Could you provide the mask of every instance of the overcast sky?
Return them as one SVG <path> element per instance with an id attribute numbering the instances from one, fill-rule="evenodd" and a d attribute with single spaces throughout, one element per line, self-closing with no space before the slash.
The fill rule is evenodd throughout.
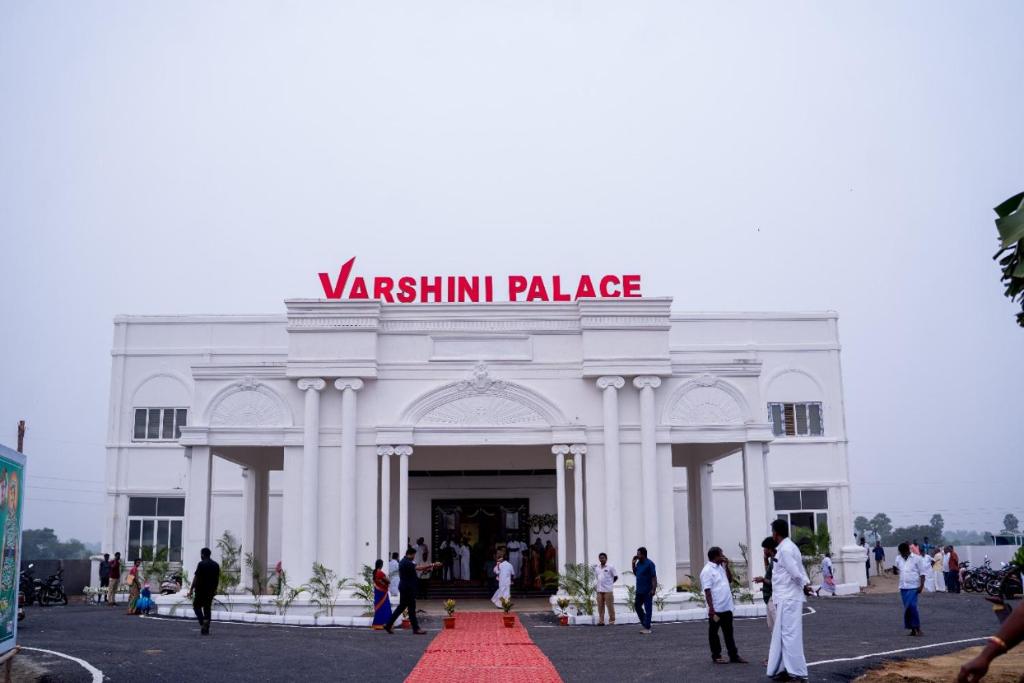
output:
<path id="1" fill-rule="evenodd" d="M 1024 518 L 1020 396 L 1024 337 L 998 280 L 993 206 L 1024 188 L 1022 3 L 910 3 L 450 2 L 326 3 L 82 2 L 6 2 L 0 5 L 0 319 L 0 440 L 13 446 L 16 420 L 27 419 L 30 462 L 25 526 L 54 526 L 61 536 L 100 539 L 112 320 L 116 313 L 282 313 L 284 298 L 322 296 L 315 274 L 356 254 L 359 272 L 372 273 L 640 272 L 646 295 L 673 295 L 676 310 L 837 310 L 840 318 L 854 512 L 887 511 L 897 523 L 921 523 L 941 511 L 948 527 L 998 531 L 1008 510 Z"/>

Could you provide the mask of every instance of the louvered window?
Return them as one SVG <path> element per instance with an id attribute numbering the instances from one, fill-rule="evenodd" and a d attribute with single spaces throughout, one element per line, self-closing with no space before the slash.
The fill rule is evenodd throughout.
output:
<path id="1" fill-rule="evenodd" d="M 822 404 L 818 402 L 807 402 L 805 403 L 768 403 L 768 410 L 769 421 L 776 436 L 823 436 L 823 423 Z"/>
<path id="2" fill-rule="evenodd" d="M 181 428 L 187 424 L 187 408 L 135 408 L 134 418 L 133 441 L 170 441 L 179 439 L 181 435 Z"/>

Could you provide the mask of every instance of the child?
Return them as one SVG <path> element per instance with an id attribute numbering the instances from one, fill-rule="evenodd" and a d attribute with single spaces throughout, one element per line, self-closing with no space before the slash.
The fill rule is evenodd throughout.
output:
<path id="1" fill-rule="evenodd" d="M 150 615 L 150 610 L 154 603 L 153 602 L 151 596 L 150 584 L 146 583 L 143 588 L 135 606 L 136 610 L 136 614 Z"/>

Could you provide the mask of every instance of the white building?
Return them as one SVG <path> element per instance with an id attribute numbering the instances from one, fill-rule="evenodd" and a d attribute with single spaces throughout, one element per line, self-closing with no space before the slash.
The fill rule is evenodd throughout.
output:
<path id="1" fill-rule="evenodd" d="M 346 577 L 422 535 L 433 549 L 450 530 L 500 541 L 503 534 L 527 531 L 532 515 L 557 514 L 557 529 L 528 535 L 553 540 L 562 562 L 592 560 L 603 550 L 622 569 L 642 544 L 665 576 L 695 573 L 712 544 L 738 559 L 740 542 L 750 546 L 760 574 L 760 543 L 777 515 L 811 529 L 828 522 L 840 580 L 864 584 L 863 552 L 848 544 L 852 527 L 837 320 L 835 313 L 672 314 L 668 297 L 552 303 L 384 304 L 373 301 L 286 300 L 286 316 L 122 316 L 115 319 L 107 464 L 107 505 L 103 550 L 136 556 L 142 548 L 169 547 L 171 558 L 194 566 L 200 550 L 229 529 L 269 567 L 279 561 L 300 582 L 317 559 Z"/>

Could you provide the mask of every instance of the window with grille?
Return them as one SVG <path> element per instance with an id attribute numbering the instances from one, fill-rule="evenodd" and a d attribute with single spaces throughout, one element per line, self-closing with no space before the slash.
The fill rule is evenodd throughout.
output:
<path id="1" fill-rule="evenodd" d="M 173 562 L 182 562 L 182 542 L 185 499 L 181 497 L 129 497 L 127 556 L 128 561 L 136 559 L 150 560 L 160 557 L 162 552 L 166 553 L 166 560 Z"/>
<path id="2" fill-rule="evenodd" d="M 789 524 L 792 532 L 797 528 L 804 528 L 814 532 L 823 527 L 827 527 L 828 509 L 827 490 L 774 490 L 774 504 L 777 518 L 786 520 Z"/>
<path id="3" fill-rule="evenodd" d="M 133 440 L 138 441 L 170 441 L 179 439 L 181 427 L 187 425 L 187 408 L 135 408 Z"/>
<path id="4" fill-rule="evenodd" d="M 823 417 L 822 404 L 818 402 L 807 402 L 803 403 L 768 403 L 769 420 L 775 436 L 823 436 Z"/>

